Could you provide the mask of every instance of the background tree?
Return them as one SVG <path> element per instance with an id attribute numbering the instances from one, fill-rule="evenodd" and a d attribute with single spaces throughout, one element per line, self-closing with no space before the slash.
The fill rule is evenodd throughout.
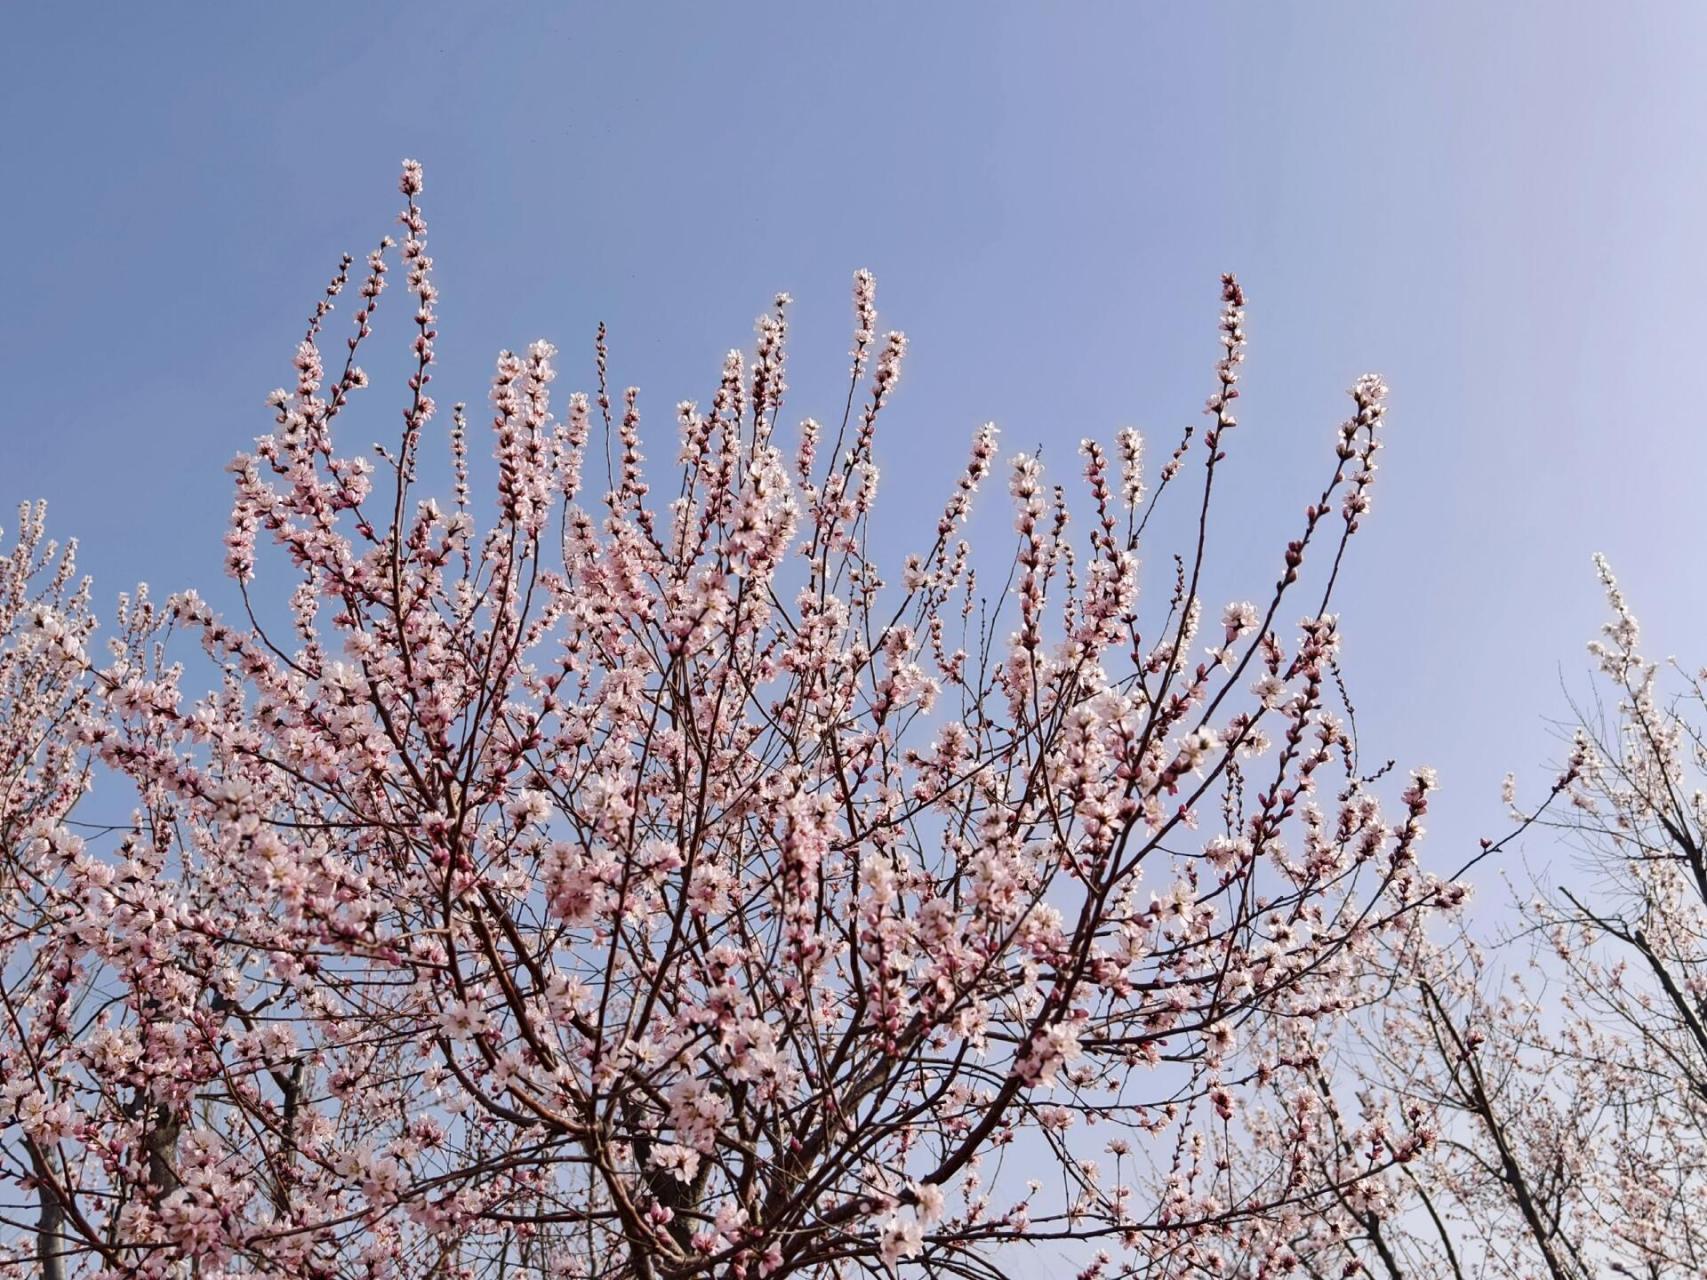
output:
<path id="1" fill-rule="evenodd" d="M 787 297 L 761 318 L 751 359 L 732 351 L 707 406 L 679 404 L 674 469 L 645 464 L 637 392 L 611 393 L 600 334 L 596 391 L 553 405 L 554 349 L 501 354 L 490 392 L 495 502 L 477 519 L 466 413 L 450 412 L 451 502 L 416 496 L 438 335 L 419 166 L 408 164 L 402 242 L 343 263 L 309 322 L 270 433 L 239 459 L 227 558 L 246 610 L 231 624 L 195 594 L 128 601 L 82 738 L 136 792 L 137 818 L 113 851 L 87 849 L 48 827 L 30 845 L 64 879 L 47 931 L 26 946 L 75 978 L 82 1021 L 54 1023 L 55 1055 L 8 1074 L 6 1123 L 46 1156 L 76 1274 L 323 1277 L 1003 1275 L 1016 1248 L 1069 1239 L 1106 1252 L 1085 1273 L 1208 1268 L 1226 1242 L 1271 1270 L 1288 1265 L 1292 1224 L 1425 1145 L 1427 1131 L 1369 1124 L 1343 1149 L 1306 1099 L 1325 1067 L 1314 1046 L 1369 999 L 1368 964 L 1464 897 L 1416 862 L 1432 775 L 1418 772 L 1389 821 L 1334 703 L 1339 622 L 1329 609 L 1348 543 L 1368 510 L 1386 388 L 1360 378 L 1324 476 L 1261 599 L 1203 617 L 1216 503 L 1244 355 L 1244 295 L 1227 277 L 1206 429 L 1188 429 L 1148 485 L 1138 433 L 1081 446 L 1090 518 L 1074 538 L 1067 495 L 1024 453 L 1006 466 L 1017 542 L 989 595 L 964 534 L 974 495 L 998 462 L 994 427 L 980 428 L 926 548 L 886 574 L 872 558 L 877 426 L 901 377 L 905 338 L 878 332 L 871 276 L 854 278 L 855 333 L 846 405 L 828 427 L 807 418 L 782 449 Z M 365 457 L 336 442 L 368 381 L 357 360 L 388 287 L 400 251 L 415 334 L 400 438 Z M 1190 535 L 1158 592 L 1140 594 L 1140 552 L 1160 500 L 1184 489 Z M 175 633 L 192 636 L 225 673 L 216 691 L 189 701 Z M 355 311 L 341 359 L 327 365 L 328 318 L 353 285 Z M 19 1026 L 40 1024 L 64 983 L 22 990 Z M 263 569 L 285 562 L 289 592 L 258 595 Z M 1246 1114 L 1245 1099 L 1279 1093 L 1300 1106 Z"/>
<path id="2" fill-rule="evenodd" d="M 50 1280 L 61 1278 L 64 1215 L 45 1147 L 36 1137 L 63 1121 L 64 1101 L 55 1091 L 40 1089 L 53 1048 L 67 1030 L 64 995 L 70 976 L 57 969 L 57 954 L 42 942 L 57 923 L 56 886 L 59 880 L 54 849 L 76 842 L 64 825 L 85 787 L 88 768 L 76 733 L 88 709 L 91 694 L 84 647 L 96 623 L 89 609 L 89 586 L 75 576 L 75 542 L 61 548 L 45 534 L 45 506 L 21 506 L 12 550 L 0 562 L 0 1019 L 0 1090 L 9 1111 L 23 1102 L 22 1124 L 0 1137 L 0 1174 L 6 1185 L 4 1215 L 38 1213 L 26 1252 L 39 1258 L 42 1274 Z"/>
<path id="3" fill-rule="evenodd" d="M 1334 1046 L 1339 1071 L 1317 1091 L 1323 1109 L 1416 1107 L 1439 1125 L 1439 1139 L 1401 1172 L 1355 1189 L 1299 1229 L 1300 1267 L 1319 1275 L 1361 1272 L 1398 1279 L 1541 1276 L 1561 1280 L 1617 1275 L 1662 1279 L 1701 1275 L 1707 1264 L 1707 830 L 1704 675 L 1642 657 L 1637 623 L 1603 560 L 1596 560 L 1613 616 L 1591 649 L 1601 665 L 1596 697 L 1576 711 L 1569 762 L 1545 803 L 1516 817 L 1523 828 L 1541 822 L 1581 857 L 1573 875 L 1556 875 L 1511 903 L 1517 921 L 1491 946 L 1462 934 L 1387 961 L 1395 989 L 1357 1035 Z"/>

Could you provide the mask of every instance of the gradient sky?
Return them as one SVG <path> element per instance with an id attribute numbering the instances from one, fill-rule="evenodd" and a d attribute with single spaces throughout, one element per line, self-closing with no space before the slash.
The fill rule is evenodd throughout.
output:
<path id="1" fill-rule="evenodd" d="M 884 322 L 906 328 L 913 346 L 882 458 L 894 511 L 935 509 L 974 425 L 994 417 L 1007 443 L 1065 462 L 1079 437 L 1137 423 L 1159 447 L 1197 414 L 1211 383 L 1218 273 L 1235 269 L 1247 285 L 1251 349 L 1218 549 L 1251 595 L 1272 579 L 1280 543 L 1319 478 L 1353 376 L 1376 368 L 1394 389 L 1375 511 L 1340 601 L 1367 752 L 1438 766 L 1446 789 L 1433 826 L 1441 863 L 1497 825 L 1499 777 L 1510 767 L 1538 787 L 1556 747 L 1546 724 L 1589 671 L 1583 647 L 1603 615 L 1589 553 L 1610 554 L 1658 652 L 1707 662 L 1700 551 L 1707 546 L 1707 444 L 1696 422 L 1697 290 L 1707 267 L 1707 5 L 1442 4 L 643 6 L 387 4 L 9 6 L 0 22 L 0 373 L 0 501 L 46 496 L 55 533 L 79 535 L 103 603 L 129 582 L 218 587 L 229 457 L 270 424 L 262 397 L 285 380 L 302 320 L 342 250 L 361 254 L 391 225 L 398 159 L 419 156 L 442 290 L 439 399 L 482 402 L 492 355 L 544 335 L 563 348 L 561 387 L 586 386 L 593 325 L 610 322 L 617 381 L 643 387 L 656 455 L 676 399 L 706 397 L 721 358 L 778 288 L 797 298 L 793 409 L 823 415 L 847 343 L 847 278 L 860 265 L 877 271 Z M 372 396 L 372 438 L 393 436 L 395 399 Z M 407 341 L 381 314 L 380 344 Z"/>

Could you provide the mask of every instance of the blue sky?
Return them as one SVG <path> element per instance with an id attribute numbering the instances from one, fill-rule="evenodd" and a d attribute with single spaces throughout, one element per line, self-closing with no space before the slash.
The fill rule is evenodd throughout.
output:
<path id="1" fill-rule="evenodd" d="M 55 532 L 80 536 L 102 600 L 141 577 L 163 590 L 217 581 L 229 488 L 221 466 L 268 424 L 263 395 L 284 380 L 302 320 L 341 250 L 362 253 L 390 226 L 399 158 L 422 158 L 442 300 L 440 398 L 481 401 L 493 354 L 543 335 L 563 348 L 564 386 L 586 386 L 593 326 L 610 323 L 617 381 L 641 385 L 657 441 L 676 399 L 701 396 L 776 289 L 796 296 L 794 408 L 822 412 L 846 350 L 848 275 L 875 269 L 884 322 L 906 328 L 914 344 L 884 453 L 893 511 L 935 508 L 975 424 L 996 418 L 1009 448 L 1035 445 L 1064 463 L 1078 439 L 1134 422 L 1159 444 L 1195 417 L 1210 383 L 1218 273 L 1237 270 L 1250 295 L 1251 356 L 1219 550 L 1241 595 L 1259 591 L 1320 470 L 1352 377 L 1375 368 L 1392 384 L 1391 432 L 1372 520 L 1343 595 L 1348 665 L 1370 752 L 1439 767 L 1446 790 L 1434 827 L 1441 862 L 1497 823 L 1499 778 L 1510 767 L 1540 785 L 1565 681 L 1580 689 L 1601 607 L 1588 556 L 1610 554 L 1658 652 L 1707 661 L 1699 567 L 1707 538 L 1707 438 L 1695 423 L 1696 293 L 1706 267 L 1707 7 L 1690 4 L 688 6 L 412 5 L 13 6 L 0 52 L 0 237 L 1 501 L 46 496 Z M 372 397 L 372 436 L 390 438 L 392 405 Z"/>

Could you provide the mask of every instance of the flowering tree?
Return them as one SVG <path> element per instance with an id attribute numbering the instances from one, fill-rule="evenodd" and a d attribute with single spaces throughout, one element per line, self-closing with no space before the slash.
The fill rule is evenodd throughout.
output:
<path id="1" fill-rule="evenodd" d="M 1518 926 L 1499 945 L 1483 948 L 1462 935 L 1438 948 L 1413 935 L 1410 954 L 1387 961 L 1396 992 L 1361 1036 L 1340 1042 L 1339 1094 L 1354 1077 L 1364 1106 L 1413 1105 L 1439 1125 L 1439 1138 L 1405 1168 L 1365 1182 L 1301 1225 L 1296 1248 L 1315 1274 L 1363 1271 L 1397 1280 L 1458 1280 L 1470 1276 L 1583 1280 L 1610 1274 L 1662 1280 L 1707 1274 L 1707 790 L 1707 673 L 1688 674 L 1645 659 L 1638 648 L 1639 628 L 1604 560 L 1596 560 L 1613 616 L 1592 648 L 1602 677 L 1595 702 L 1578 710 L 1569 761 L 1546 800 L 1532 812 L 1512 811 L 1521 828 L 1543 822 L 1583 856 L 1579 870 L 1512 903 Z M 1324 1111 L 1343 1102 L 1326 1086 L 1317 1092 Z"/>
<path id="2" fill-rule="evenodd" d="M 75 581 L 75 543 L 62 549 L 45 537 L 45 508 L 22 506 L 13 549 L 0 562 L 0 1017 L 0 1090 L 25 1123 L 0 1141 L 0 1176 L 10 1188 L 40 1193 L 6 1205 L 6 1214 L 33 1206 L 39 1211 L 31 1246 L 46 1277 L 62 1277 L 63 1207 L 51 1189 L 46 1150 L 31 1137 L 35 1123 L 46 1121 L 57 1100 L 36 1088 L 55 1045 L 69 1030 L 54 949 L 41 943 L 58 922 L 51 864 L 35 854 L 44 834 L 61 832 L 86 783 L 86 767 L 75 729 L 88 713 L 91 697 L 84 646 L 93 628 L 87 583 Z"/>
<path id="3" fill-rule="evenodd" d="M 1007 466 L 1017 543 L 988 598 L 989 562 L 963 539 L 974 495 L 998 463 L 995 427 L 980 428 L 925 549 L 886 574 L 870 556 L 878 426 L 900 378 L 906 340 L 877 330 L 872 277 L 857 274 L 850 388 L 838 419 L 803 421 L 784 451 L 786 296 L 760 322 L 752 358 L 731 352 L 709 405 L 679 404 L 674 467 L 642 457 L 638 393 L 610 393 L 601 332 L 595 392 L 555 405 L 553 347 L 500 355 L 490 397 L 496 500 L 477 520 L 466 412 L 450 412 L 451 502 L 417 497 L 438 331 L 418 165 L 407 165 L 402 243 L 341 264 L 297 349 L 295 385 L 270 397 L 277 428 L 239 459 L 227 560 L 245 606 L 234 624 L 195 594 L 127 601 L 79 739 L 135 792 L 136 818 L 111 851 L 37 823 L 19 855 L 51 875 L 53 908 L 17 954 L 57 975 L 18 988 L 7 1038 L 6 1132 L 37 1155 L 28 1185 L 59 1214 L 33 1255 L 88 1275 L 329 1277 L 1003 1275 L 1007 1247 L 1077 1239 L 1087 1269 L 1192 1271 L 1227 1242 L 1280 1266 L 1291 1221 L 1417 1151 L 1426 1134 L 1374 1125 L 1342 1152 L 1307 1113 L 1244 1112 L 1246 1097 L 1314 1089 L 1323 1065 L 1313 1046 L 1369 996 L 1363 961 L 1463 896 L 1415 861 L 1431 778 L 1419 772 L 1389 822 L 1332 706 L 1339 629 L 1330 598 L 1374 479 L 1385 388 L 1360 378 L 1317 494 L 1260 604 L 1236 603 L 1203 628 L 1216 478 L 1235 430 L 1245 299 L 1227 278 L 1206 428 L 1186 430 L 1148 486 L 1137 432 L 1082 446 L 1089 521 L 1071 538 L 1068 497 L 1023 453 Z M 365 458 L 336 444 L 368 380 L 359 365 L 397 253 L 413 308 L 413 361 L 398 440 Z M 1140 550 L 1159 501 L 1183 490 L 1195 530 L 1157 594 L 1140 594 Z M 224 672 L 217 691 L 191 701 L 173 651 L 186 632 Z M 328 367 L 326 323 L 354 284 L 355 311 L 341 360 Z M 260 595 L 281 563 L 294 585 Z"/>
<path id="4" fill-rule="evenodd" d="M 1571 812 L 1561 825 L 1587 857 L 1593 876 L 1578 893 L 1564 887 L 1540 898 L 1530 911 L 1562 971 L 1564 1029 L 1551 1044 L 1569 1079 L 1584 1085 L 1568 1096 L 1570 1107 L 1594 1125 L 1595 1146 L 1568 1151 L 1563 1168 L 1586 1175 L 1588 1212 L 1576 1214 L 1580 1235 L 1595 1242 L 1591 1254 L 1613 1270 L 1657 1278 L 1707 1272 L 1707 737 L 1707 669 L 1690 674 L 1673 663 L 1665 664 L 1678 687 L 1664 689 L 1661 666 L 1639 653 L 1639 627 L 1603 558 L 1596 559 L 1613 617 L 1594 646 L 1611 699 L 1611 721 L 1598 714 L 1581 714 L 1573 748 Z"/>

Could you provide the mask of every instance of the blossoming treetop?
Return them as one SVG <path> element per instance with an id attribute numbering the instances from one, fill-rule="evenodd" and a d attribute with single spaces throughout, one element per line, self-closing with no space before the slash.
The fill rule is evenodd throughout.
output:
<path id="1" fill-rule="evenodd" d="M 1335 703 L 1333 586 L 1370 501 L 1385 388 L 1361 378 L 1303 518 L 1265 590 L 1204 620 L 1211 527 L 1240 512 L 1216 504 L 1245 354 L 1243 293 L 1227 278 L 1205 427 L 1187 430 L 1149 483 L 1137 432 L 1081 446 L 1088 500 L 1081 534 L 1034 456 L 1006 464 L 1016 542 L 996 576 L 963 537 L 975 494 L 999 463 L 995 427 L 979 428 L 928 546 L 888 571 L 870 557 L 879 424 L 898 387 L 906 341 L 878 331 L 871 276 L 855 277 L 856 327 L 845 410 L 785 432 L 787 298 L 761 319 L 754 353 L 730 353 L 709 403 L 677 406 L 674 467 L 645 462 L 637 392 L 611 393 L 601 333 L 595 392 L 555 401 L 553 347 L 499 356 L 486 427 L 497 478 L 490 521 L 477 519 L 468 415 L 448 414 L 454 492 L 444 505 L 417 492 L 420 453 L 444 418 L 432 396 L 438 323 L 418 165 L 407 165 L 402 242 L 344 262 L 309 321 L 270 433 L 239 459 L 227 560 L 248 608 L 232 622 L 193 593 L 125 602 L 105 661 L 84 658 L 85 611 L 53 601 L 7 644 L 73 688 L 50 753 L 6 811 L 2 1145 L 13 1253 L 55 1275 L 369 1277 L 1003 1274 L 1005 1249 L 1075 1239 L 1086 1264 L 1190 1272 L 1224 1246 L 1278 1271 L 1300 1215 L 1430 1142 L 1420 1112 L 1374 1110 L 1347 1143 L 1318 1107 L 1245 1109 L 1247 1097 L 1314 1095 L 1324 1037 L 1371 996 L 1359 958 L 1398 945 L 1463 893 L 1417 865 L 1431 776 L 1422 770 L 1387 818 Z M 390 293 L 394 254 L 404 265 L 414 350 L 398 438 L 369 456 L 340 450 L 368 381 L 357 360 Z M 63 819 L 86 758 L 135 793 L 128 829 L 88 844 Z M 1140 564 L 1153 511 L 1178 494 L 1196 532 L 1149 591 Z M 224 673 L 214 692 L 188 694 L 179 637 L 194 638 Z M 11 759 L 41 716 L 7 684 Z M 355 292 L 355 314 L 335 359 L 334 306 Z"/>

